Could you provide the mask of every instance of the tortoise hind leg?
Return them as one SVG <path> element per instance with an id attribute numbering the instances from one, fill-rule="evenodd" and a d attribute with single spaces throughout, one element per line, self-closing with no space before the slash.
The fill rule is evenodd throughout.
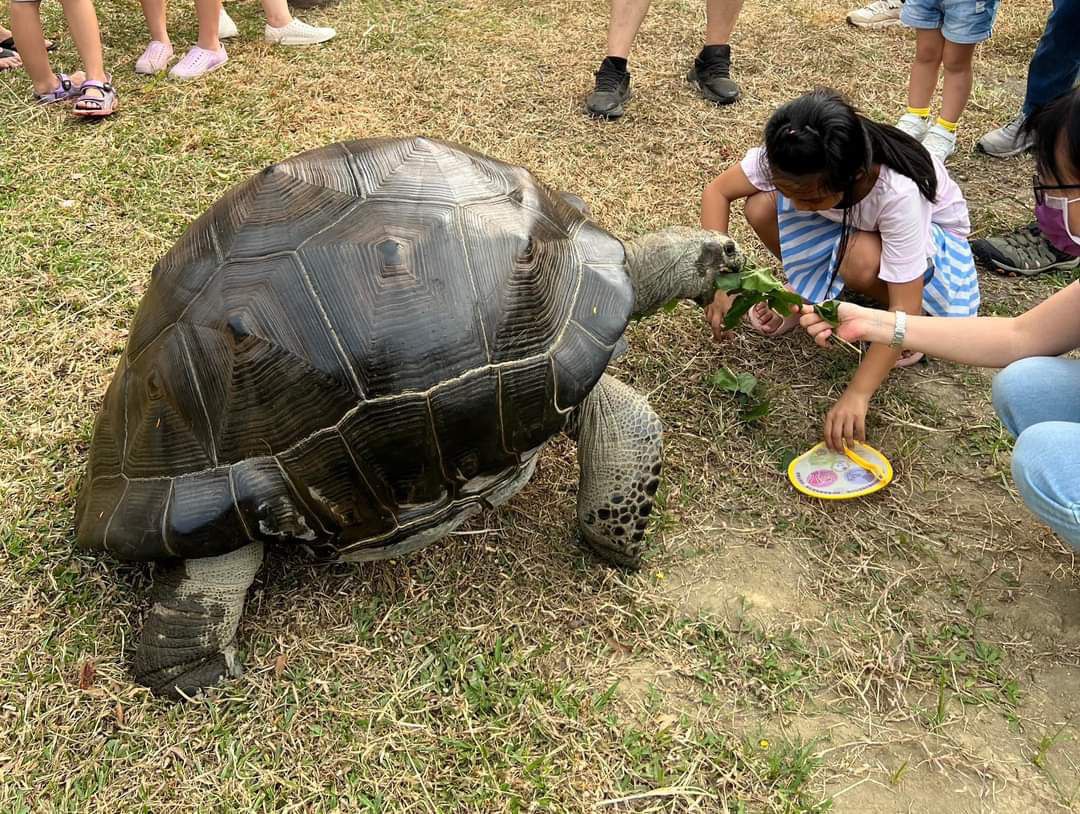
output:
<path id="1" fill-rule="evenodd" d="M 241 669 L 235 657 L 234 642 L 246 594 L 263 560 L 263 543 L 253 542 L 228 554 L 212 557 L 162 562 L 155 567 L 151 606 L 133 664 L 134 678 L 157 694 L 178 700 L 218 683 L 224 676 L 238 676 Z"/>
<path id="2" fill-rule="evenodd" d="M 609 375 L 604 375 L 578 409 L 574 417 L 580 468 L 578 520 L 584 544 L 599 556 L 620 566 L 635 569 L 640 567 L 644 534 L 652 508 L 661 470 L 662 442 L 662 424 L 644 397 Z"/>

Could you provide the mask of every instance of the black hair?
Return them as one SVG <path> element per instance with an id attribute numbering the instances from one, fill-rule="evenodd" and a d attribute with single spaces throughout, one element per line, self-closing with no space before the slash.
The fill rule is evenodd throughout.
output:
<path id="1" fill-rule="evenodd" d="M 1035 111 L 1025 122 L 1024 130 L 1034 136 L 1033 148 L 1038 172 L 1042 177 L 1063 183 L 1068 170 L 1072 171 L 1073 175 L 1080 175 L 1080 87 L 1067 93 Z M 1064 146 L 1068 164 L 1064 167 L 1058 154 L 1059 146 Z"/>
<path id="2" fill-rule="evenodd" d="M 824 190 L 844 195 L 839 205 L 843 210 L 841 239 L 829 284 L 831 288 L 847 249 L 851 229 L 849 221 L 857 182 L 877 164 L 883 165 L 911 179 L 926 200 L 935 201 L 937 196 L 937 177 L 934 164 L 928 152 L 917 140 L 894 127 L 869 120 L 839 93 L 830 89 L 816 89 L 780 106 L 768 120 L 764 133 L 765 153 L 772 177 L 800 184 L 814 177 Z"/>

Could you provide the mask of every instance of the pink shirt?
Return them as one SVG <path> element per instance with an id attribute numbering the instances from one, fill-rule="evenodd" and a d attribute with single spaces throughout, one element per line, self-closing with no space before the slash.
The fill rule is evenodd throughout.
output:
<path id="1" fill-rule="evenodd" d="M 970 232 L 967 205 L 957 184 L 953 181 L 942 163 L 934 158 L 937 181 L 937 202 L 927 201 L 911 179 L 883 165 L 873 189 L 850 210 L 849 224 L 856 229 L 880 233 L 882 254 L 879 276 L 884 282 L 903 283 L 920 278 L 926 271 L 928 259 L 934 255 L 936 250 L 930 227 L 935 224 L 961 238 L 966 238 Z M 740 165 L 752 185 L 763 192 L 775 190 L 763 146 L 749 149 Z M 843 210 L 836 208 L 817 212 L 833 222 L 842 222 Z"/>

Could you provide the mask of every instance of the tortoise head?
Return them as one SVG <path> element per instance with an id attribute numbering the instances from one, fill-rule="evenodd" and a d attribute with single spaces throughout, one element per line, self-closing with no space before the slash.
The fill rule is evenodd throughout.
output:
<path id="1" fill-rule="evenodd" d="M 633 283 L 635 291 L 634 318 L 640 318 L 675 300 L 688 299 L 704 306 L 712 300 L 718 276 L 740 271 L 745 258 L 735 242 L 723 233 L 699 228 L 677 226 L 644 235 L 626 243 L 626 269 Z"/>

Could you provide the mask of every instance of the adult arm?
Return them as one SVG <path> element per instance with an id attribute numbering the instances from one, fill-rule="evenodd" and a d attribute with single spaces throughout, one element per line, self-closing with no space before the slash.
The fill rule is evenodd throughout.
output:
<path id="1" fill-rule="evenodd" d="M 909 316 L 903 348 L 921 351 L 935 357 L 973 366 L 1002 368 L 1020 359 L 1035 356 L 1057 356 L 1080 347 L 1080 282 L 1074 282 L 1022 315 L 1012 318 L 983 317 L 953 318 Z M 895 314 L 842 303 L 839 309 L 840 324 L 837 333 L 847 341 L 891 342 L 895 324 Z M 834 330 L 808 307 L 804 306 L 801 324 L 820 345 L 825 346 Z"/>

